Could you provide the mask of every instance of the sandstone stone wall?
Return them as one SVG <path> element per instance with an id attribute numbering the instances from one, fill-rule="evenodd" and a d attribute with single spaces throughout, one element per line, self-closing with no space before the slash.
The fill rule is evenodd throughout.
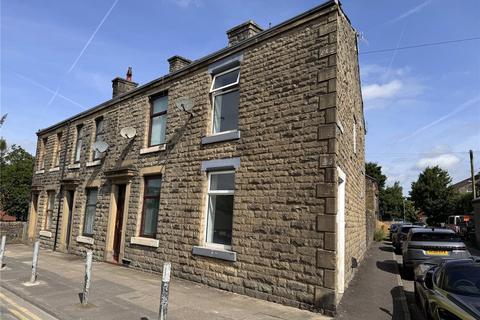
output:
<path id="1" fill-rule="evenodd" d="M 212 106 L 209 91 L 212 79 L 205 64 L 171 80 L 154 82 L 141 92 L 81 118 L 74 118 L 71 123 L 40 134 L 39 139 L 49 136 L 45 172 L 35 175 L 33 184 L 40 194 L 36 232 L 42 230 L 47 189 L 59 191 L 61 177 L 75 192 L 71 240 L 68 252 L 81 255 L 88 249 L 93 249 L 95 259 L 111 261 L 111 228 L 116 180 L 107 179 L 106 173 L 113 168 L 130 168 L 134 174 L 126 180 L 128 193 L 121 258 L 129 260 L 131 267 L 154 272 L 161 272 L 163 262 L 171 261 L 173 275 L 238 293 L 301 308 L 331 311 L 335 306 L 336 233 L 335 229 L 337 164 L 347 172 L 347 263 L 349 269 L 352 256 L 361 261 L 365 250 L 365 219 L 363 161 L 364 130 L 355 46 L 355 35 L 336 5 L 332 3 L 263 40 L 244 47 L 240 73 L 239 140 L 202 145 L 201 138 L 211 133 Z M 238 260 L 230 262 L 193 255 L 192 247 L 204 245 L 205 209 L 207 177 L 201 169 L 201 161 L 240 157 L 240 167 L 236 169 L 232 247 Z M 162 173 L 162 186 L 157 230 L 158 248 L 132 244 L 130 238 L 138 237 L 142 207 L 144 175 Z M 140 152 L 147 146 L 150 103 L 148 97 L 168 90 L 166 150 L 148 153 Z M 99 188 L 92 245 L 77 241 L 77 236 L 82 235 L 87 187 Z M 105 117 L 105 141 L 111 146 L 99 164 L 88 166 L 93 154 L 91 149 L 95 132 L 95 119 L 99 116 Z M 65 170 L 50 172 L 51 157 L 54 151 L 53 139 L 55 131 L 63 131 L 63 142 L 68 145 Z M 72 168 L 76 125 L 84 123 L 85 134 L 80 168 Z M 61 208 L 59 226 L 64 224 L 63 196 L 55 202 L 51 238 L 41 236 L 43 246 L 52 247 L 55 234 L 57 206 Z M 193 117 L 175 108 L 175 100 L 187 96 L 194 102 Z M 353 115 L 357 119 L 358 152 L 353 154 L 351 136 Z M 127 126 L 136 128 L 137 136 L 130 140 L 120 137 L 119 130 Z M 338 130 L 338 121 L 342 122 L 346 132 L 342 135 Z M 59 250 L 67 250 L 60 236 L 59 228 Z M 347 282 L 353 277 L 349 270 Z"/>
<path id="2" fill-rule="evenodd" d="M 347 285 L 353 277 L 357 265 L 363 258 L 367 247 L 366 230 L 365 185 L 364 167 L 365 163 L 365 127 L 360 85 L 356 34 L 343 14 L 339 14 L 338 23 L 337 84 L 337 122 L 341 127 L 341 132 L 338 136 L 337 164 L 346 173 L 346 192 L 345 215 L 346 223 L 345 229 L 346 239 L 345 268 L 345 284 Z M 354 150 L 354 139 L 356 135 L 356 154 Z"/>
<path id="3" fill-rule="evenodd" d="M 7 236 L 6 237 L 7 245 L 9 244 L 7 243 L 18 243 L 23 241 L 24 229 L 26 225 L 26 222 L 0 222 L 0 240 L 3 235 Z"/>

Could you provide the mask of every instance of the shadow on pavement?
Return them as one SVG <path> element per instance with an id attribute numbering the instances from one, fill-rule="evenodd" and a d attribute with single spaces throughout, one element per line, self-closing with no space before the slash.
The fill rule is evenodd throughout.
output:
<path id="1" fill-rule="evenodd" d="M 380 250 L 388 252 L 392 252 L 394 251 L 393 247 L 389 246 L 383 246 L 378 248 L 380 249 Z"/>
<path id="2" fill-rule="evenodd" d="M 393 311 L 392 320 L 403 320 L 404 318 L 404 311 L 402 305 L 401 299 L 403 298 L 402 296 L 404 292 L 402 287 L 400 286 L 395 286 L 390 292 L 392 297 L 393 305 Z"/>
<path id="3" fill-rule="evenodd" d="M 397 262 L 393 260 L 386 260 L 382 261 L 377 261 L 376 264 L 377 268 L 383 271 L 388 272 L 394 274 L 398 274 L 396 264 L 397 266 Z"/>

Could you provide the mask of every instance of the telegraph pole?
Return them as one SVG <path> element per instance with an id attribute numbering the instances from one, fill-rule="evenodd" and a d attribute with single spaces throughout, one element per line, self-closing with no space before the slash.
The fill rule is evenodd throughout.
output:
<path id="1" fill-rule="evenodd" d="M 471 174 L 472 186 L 473 198 L 475 199 L 477 197 L 476 190 L 475 173 L 474 170 L 473 155 L 473 151 L 471 150 L 469 151 L 470 157 L 470 168 Z"/>

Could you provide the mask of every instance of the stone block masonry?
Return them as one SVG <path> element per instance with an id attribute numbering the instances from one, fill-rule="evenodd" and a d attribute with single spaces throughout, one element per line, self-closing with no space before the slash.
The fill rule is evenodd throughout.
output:
<path id="1" fill-rule="evenodd" d="M 164 262 L 171 262 L 173 275 L 222 289 L 300 308 L 332 313 L 342 293 L 338 291 L 339 272 L 345 271 L 345 286 L 352 277 L 351 259 L 361 260 L 365 251 L 365 218 L 363 165 L 364 139 L 363 114 L 360 92 L 355 34 L 336 1 L 330 1 L 275 27 L 262 31 L 250 22 L 241 27 L 249 27 L 226 48 L 204 58 L 172 67 L 169 74 L 144 86 L 133 88 L 86 112 L 39 132 L 37 154 L 45 154 L 43 173 L 38 170 L 33 182 L 30 215 L 32 238 L 40 237 L 42 246 L 52 248 L 57 238 L 57 249 L 81 255 L 93 249 L 95 259 L 128 264 L 131 268 L 160 273 Z M 231 246 L 219 249 L 206 246 L 208 170 L 212 163 L 224 164 L 235 173 Z M 235 134 L 212 136 L 212 67 L 223 70 L 229 64 L 239 68 L 238 128 Z M 161 175 L 162 179 L 156 232 L 153 239 L 141 237 L 142 213 L 144 209 L 145 177 Z M 154 147 L 148 146 L 151 102 L 160 93 L 168 96 L 165 145 Z M 338 266 L 338 167 L 347 174 L 345 207 L 346 217 L 345 267 Z M 94 162 L 92 146 L 96 136 L 95 123 L 100 116 L 104 121 L 104 139 L 110 146 L 107 155 Z M 88 188 L 98 189 L 92 235 L 84 232 Z M 190 114 L 179 110 L 174 103 L 184 96 L 195 103 Z M 74 151 L 78 142 L 77 128 L 81 123 L 83 127 L 80 162 L 74 164 Z M 124 219 L 117 219 L 119 191 L 125 185 Z M 136 128 L 136 136 L 131 139 L 121 138 L 119 130 L 126 127 Z M 59 144 L 63 149 L 58 170 L 50 170 Z M 48 190 L 56 193 L 53 208 L 47 208 Z M 50 227 L 44 222 L 48 210 L 53 210 Z M 60 143 L 54 140 L 58 133 L 62 133 Z M 357 136 L 355 151 L 352 136 Z"/>

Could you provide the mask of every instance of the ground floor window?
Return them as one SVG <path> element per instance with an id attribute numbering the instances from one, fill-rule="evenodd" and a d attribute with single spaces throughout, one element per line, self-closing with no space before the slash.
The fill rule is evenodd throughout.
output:
<path id="1" fill-rule="evenodd" d="M 234 193 L 234 182 L 235 174 L 232 170 L 225 172 L 210 172 L 208 175 L 208 200 L 207 215 L 206 238 L 207 244 L 211 244 L 223 246 L 229 248 L 231 244 L 232 234 L 233 213 Z"/>
<path id="2" fill-rule="evenodd" d="M 86 236 L 93 236 L 93 229 L 95 217 L 97 200 L 98 190 L 99 189 L 93 188 L 86 190 L 87 200 L 86 199 L 85 213 L 83 229 L 83 235 Z"/>
<path id="3" fill-rule="evenodd" d="M 55 191 L 48 191 L 47 194 L 47 206 L 45 219 L 44 230 L 50 230 L 52 221 L 54 204 L 55 200 Z"/>
<path id="4" fill-rule="evenodd" d="M 154 238 L 156 237 L 159 206 L 160 200 L 160 196 L 162 177 L 160 176 L 150 176 L 145 178 L 143 203 L 142 220 L 141 226 L 140 236 L 145 237 L 149 237 Z"/>

